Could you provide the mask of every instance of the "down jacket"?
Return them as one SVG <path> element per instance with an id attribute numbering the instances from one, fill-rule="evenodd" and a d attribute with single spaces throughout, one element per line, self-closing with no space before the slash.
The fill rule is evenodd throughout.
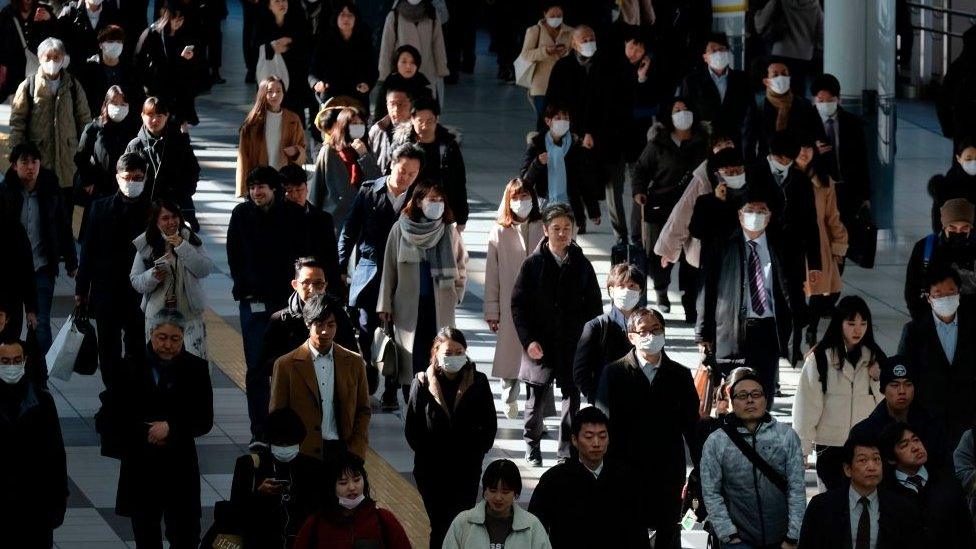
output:
<path id="1" fill-rule="evenodd" d="M 214 270 L 214 262 L 207 254 L 202 243 L 198 246 L 194 246 L 189 242 L 190 230 L 185 228 L 180 230 L 184 241 L 174 249 L 175 261 L 171 263 L 166 278 L 161 281 L 154 277 L 154 263 L 157 259 L 147 239 L 147 233 L 142 233 L 132 241 L 136 250 L 129 276 L 133 288 L 142 295 L 141 307 L 147 318 L 151 318 L 165 307 L 167 289 L 174 281 L 178 286 L 175 290 L 178 310 L 186 316 L 197 317 L 206 310 L 207 298 L 199 280 L 209 275 Z"/>
<path id="2" fill-rule="evenodd" d="M 488 529 L 485 524 L 486 512 L 486 505 L 484 500 L 477 502 L 474 508 L 462 512 L 453 521 L 444 542 L 444 549 L 476 548 L 491 547 Z M 548 535 L 543 526 L 536 517 L 517 504 L 512 506 L 513 514 L 512 530 L 504 541 L 504 548 L 509 549 L 548 549 L 552 547 Z"/>

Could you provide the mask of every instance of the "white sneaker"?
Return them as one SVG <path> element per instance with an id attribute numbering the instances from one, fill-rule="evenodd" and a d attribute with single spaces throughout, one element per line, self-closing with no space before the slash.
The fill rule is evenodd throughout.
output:
<path id="1" fill-rule="evenodd" d="M 519 411 L 517 403 L 511 403 L 507 405 L 506 414 L 507 419 L 516 419 Z"/>

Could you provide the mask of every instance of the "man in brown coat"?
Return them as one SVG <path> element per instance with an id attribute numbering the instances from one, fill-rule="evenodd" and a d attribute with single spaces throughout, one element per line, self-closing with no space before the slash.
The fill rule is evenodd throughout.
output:
<path id="1" fill-rule="evenodd" d="M 371 414 L 365 366 L 361 356 L 333 343 L 336 327 L 334 304 L 316 295 L 304 303 L 303 315 L 310 332 L 308 341 L 276 361 L 272 378 L 270 411 L 288 407 L 297 413 L 305 425 L 306 435 L 300 446 L 300 452 L 311 457 L 328 461 L 343 451 L 348 451 L 364 459 L 368 438 L 368 426 Z"/>

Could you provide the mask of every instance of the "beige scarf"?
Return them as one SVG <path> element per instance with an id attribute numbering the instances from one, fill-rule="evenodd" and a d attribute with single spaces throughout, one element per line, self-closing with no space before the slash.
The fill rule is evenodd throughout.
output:
<path id="1" fill-rule="evenodd" d="M 781 95 L 773 92 L 767 88 L 766 93 L 767 100 L 777 109 L 777 115 L 775 128 L 777 132 L 785 130 L 787 126 L 794 96 L 791 91 Z"/>
<path id="2" fill-rule="evenodd" d="M 435 366 L 431 365 L 425 372 L 421 372 L 415 375 L 422 385 L 426 385 L 434 399 L 449 416 L 452 416 L 454 411 L 447 408 L 442 389 L 436 374 Z M 464 393 L 473 385 L 474 377 L 474 368 L 469 365 L 460 372 L 462 378 L 459 384 L 454 402 L 454 408 L 456 409 Z"/>

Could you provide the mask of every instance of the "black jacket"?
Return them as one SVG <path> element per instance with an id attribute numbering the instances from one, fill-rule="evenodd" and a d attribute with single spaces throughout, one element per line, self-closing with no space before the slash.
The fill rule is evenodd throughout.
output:
<path id="1" fill-rule="evenodd" d="M 101 54 L 89 58 L 79 65 L 76 71 L 76 77 L 82 85 L 89 103 L 90 114 L 95 118 L 99 116 L 106 93 L 112 85 L 119 85 L 130 108 L 130 117 L 138 122 L 145 94 L 138 76 L 129 61 L 125 51 L 118 65 L 110 67 L 102 63 Z M 134 137 L 135 131 L 128 138 Z"/>
<path id="2" fill-rule="evenodd" d="M 548 533 L 553 549 L 596 549 L 606 547 L 633 549 L 645 549 L 650 547 L 647 528 L 641 518 L 646 501 L 641 490 L 634 487 L 631 472 L 625 465 L 605 460 L 598 479 L 579 460 L 572 459 L 564 463 L 557 464 L 541 476 L 529 502 L 528 511 L 537 517 Z"/>
<path id="3" fill-rule="evenodd" d="M 255 22 L 255 29 L 251 46 L 256 52 L 260 46 L 264 45 L 266 58 L 270 60 L 275 54 L 270 42 L 283 37 L 290 37 L 292 41 L 287 51 L 281 54 L 289 73 L 289 86 L 283 102 L 284 107 L 298 114 L 304 120 L 304 108 L 312 102 L 311 89 L 306 85 L 309 68 L 309 57 L 311 46 L 311 27 L 305 11 L 300 2 L 291 2 L 282 27 L 276 25 L 274 14 L 269 9 L 262 7 Z"/>
<path id="4" fill-rule="evenodd" d="M 621 136 L 615 134 L 617 126 L 622 120 L 608 116 L 612 108 L 619 105 L 609 104 L 614 99 L 609 97 L 611 85 L 619 80 L 610 69 L 613 67 L 612 58 L 607 57 L 610 53 L 601 49 L 584 65 L 580 63 L 578 55 L 574 50 L 556 62 L 551 72 L 546 94 L 547 104 L 564 106 L 569 110 L 572 133 L 581 136 L 591 134 L 594 139 L 594 149 L 600 158 L 608 161 L 623 158 L 619 145 Z"/>
<path id="5" fill-rule="evenodd" d="M 77 170 L 74 183 L 74 195 L 76 204 L 87 207 L 96 199 L 114 195 L 118 190 L 116 175 L 116 163 L 139 130 L 138 115 L 131 114 L 120 123 L 110 122 L 104 123 L 97 117 L 85 127 L 81 135 L 74 159 Z M 83 189 L 90 185 L 94 185 L 94 191 L 89 195 Z"/>
<path id="6" fill-rule="evenodd" d="M 145 126 L 139 129 L 136 137 L 132 139 L 126 148 L 126 152 L 141 152 L 149 160 L 144 193 L 147 199 L 166 198 L 175 201 L 182 206 L 186 200 L 195 194 L 200 173 L 200 167 L 191 145 L 189 135 L 181 132 L 178 125 L 171 122 L 166 125 L 163 135 L 158 138 L 151 136 Z"/>
<path id="7" fill-rule="evenodd" d="M 65 204 L 64 197 L 60 190 L 57 178 L 51 170 L 40 168 L 35 188 L 39 210 L 41 240 L 47 263 L 46 268 L 55 276 L 58 271 L 58 263 L 64 261 L 67 272 L 74 271 L 79 266 L 71 228 L 71 211 L 69 206 Z M 0 216 L 20 221 L 25 200 L 23 194 L 23 184 L 12 166 L 7 172 L 0 188 Z"/>
<path id="8" fill-rule="evenodd" d="M 172 35 L 148 26 L 139 40 L 139 48 L 134 54 L 134 64 L 147 95 L 168 98 L 171 102 L 172 113 L 177 120 L 196 124 L 198 120 L 193 102 L 195 97 L 206 86 L 201 69 L 202 47 L 196 48 L 194 57 L 190 60 L 184 59 L 181 55 L 186 46 L 198 46 L 202 43 L 192 22 L 199 20 L 188 14 L 185 19 L 187 23 Z"/>
<path id="9" fill-rule="evenodd" d="M 456 136 L 445 127 L 437 125 L 434 142 L 430 144 L 420 143 L 411 125 L 405 125 L 395 129 L 392 148 L 408 142 L 416 144 L 425 150 L 426 155 L 418 178 L 438 183 L 442 186 L 446 194 L 447 204 L 451 210 L 458 225 L 466 225 L 469 215 L 466 185 L 467 181 L 465 164 Z"/>
<path id="10" fill-rule="evenodd" d="M 604 367 L 627 354 L 632 348 L 625 331 L 606 313 L 586 322 L 576 348 L 573 370 L 573 375 L 575 383 L 590 404 L 595 404 L 597 391 Z"/>
<path id="11" fill-rule="evenodd" d="M 707 156 L 707 138 L 700 130 L 693 133 L 691 138 L 680 145 L 676 145 L 670 133 L 662 126 L 658 125 L 656 134 L 646 145 L 635 166 L 633 189 L 634 194 L 646 194 L 647 201 L 643 208 L 643 222 L 665 224 L 672 210 L 693 178 L 693 173 Z"/>
<path id="12" fill-rule="evenodd" d="M 16 318 L 20 318 L 21 306 L 28 312 L 37 313 L 37 301 L 35 271 L 33 265 L 33 256 L 29 238 L 19 218 L 3 216 L 0 220 L 0 248 L 5 251 L 6 268 L 0 269 L 0 303 L 6 306 L 8 325 Z M 18 338 L 20 334 L 20 323 L 18 319 L 14 326 L 7 326 L 14 329 Z M 10 330 L 9 335 L 13 336 L 14 330 Z"/>
<path id="13" fill-rule="evenodd" d="M 940 210 L 946 201 L 957 198 L 965 198 L 970 202 L 976 204 L 976 176 L 970 176 L 962 168 L 958 161 L 953 160 L 952 166 L 944 175 L 940 174 L 933 175 L 928 181 L 928 191 L 933 200 L 932 209 L 932 222 L 933 232 L 938 232 L 943 229 Z"/>
<path id="14" fill-rule="evenodd" d="M 945 438 L 944 428 L 940 422 L 922 408 L 921 404 L 912 404 L 908 412 L 908 423 L 924 444 L 929 457 L 928 464 L 935 467 L 941 467 L 948 464 L 954 448 L 948 448 Z M 897 421 L 889 414 L 886 401 L 882 400 L 868 417 L 852 427 L 850 436 L 864 437 L 871 439 L 877 439 L 885 427 Z"/>
<path id="15" fill-rule="evenodd" d="M 303 320 L 302 311 L 303 304 L 296 291 L 290 296 L 286 307 L 272 314 L 265 333 L 261 353 L 262 357 L 260 362 L 264 365 L 266 376 L 272 376 L 275 361 L 282 356 L 290 352 L 306 342 L 309 338 L 309 329 Z M 334 342 L 344 348 L 353 352 L 361 354 L 352 324 L 344 308 L 340 306 L 335 306 L 337 330 L 334 338 Z"/>
<path id="16" fill-rule="evenodd" d="M 769 225 L 768 231 L 778 238 L 780 242 L 790 244 L 783 248 L 783 259 L 789 263 L 791 270 L 789 276 L 802 282 L 805 278 L 805 269 L 807 265 L 812 270 L 822 269 L 820 236 L 813 185 L 809 177 L 793 166 L 789 168 L 781 184 L 777 183 L 766 161 L 762 161 L 758 169 L 750 169 L 747 177 L 755 174 L 756 184 L 761 184 L 765 181 L 768 206 L 772 215 Z"/>
<path id="17" fill-rule="evenodd" d="M 976 533 L 973 521 L 966 503 L 962 487 L 951 473 L 925 466 L 929 477 L 921 492 L 917 492 L 901 484 L 897 479 L 891 467 L 886 472 L 885 484 L 893 492 L 899 494 L 914 504 L 921 520 L 921 540 L 924 547 L 954 549 L 967 549 L 976 547 Z"/>
<path id="18" fill-rule="evenodd" d="M 587 156 L 588 152 L 583 149 L 576 136 L 564 135 L 563 138 L 571 138 L 573 142 L 564 158 L 567 183 L 567 193 L 578 223 L 582 220 L 584 215 L 592 219 L 600 216 L 599 200 L 603 191 L 598 186 L 594 176 L 592 163 Z M 548 167 L 537 160 L 540 154 L 547 152 L 544 133 L 535 133 L 528 141 L 520 172 L 520 176 L 525 183 L 533 187 L 540 199 L 549 196 L 548 175 Z"/>
<path id="19" fill-rule="evenodd" d="M 798 135 L 806 135 L 814 137 L 816 140 L 825 141 L 824 128 L 817 110 L 813 107 L 807 99 L 794 95 L 793 101 L 785 131 Z M 764 99 L 759 124 L 757 157 L 760 161 L 769 154 L 769 144 L 776 131 L 777 109 L 770 103 L 768 99 Z"/>
<path id="20" fill-rule="evenodd" d="M 405 90 L 413 103 L 425 99 L 432 99 L 433 95 L 430 82 L 423 74 L 418 71 L 415 76 L 408 80 L 404 78 L 396 72 L 386 76 L 379 88 L 377 94 L 373 112 L 373 120 L 377 121 L 388 115 L 386 104 L 386 98 L 387 90 L 394 87 Z"/>
<path id="21" fill-rule="evenodd" d="M 34 3 L 35 9 L 29 13 L 26 20 L 21 20 L 18 11 L 13 4 L 9 4 L 0 10 L 0 66 L 5 66 L 7 70 L 6 81 L 0 89 L 0 101 L 5 101 L 8 96 L 14 93 L 19 85 L 29 75 L 25 75 L 26 63 L 24 47 L 17 29 L 18 24 L 23 33 L 29 50 L 36 53 L 38 46 L 44 39 L 58 35 L 58 26 L 55 13 L 50 5 L 41 3 Z M 33 18 L 37 10 L 44 10 L 50 17 L 49 21 L 35 22 Z"/>
<path id="22" fill-rule="evenodd" d="M 348 41 L 344 40 L 339 33 L 334 20 L 329 19 L 327 29 L 314 43 L 308 72 L 308 83 L 311 88 L 320 80 L 329 85 L 320 99 L 323 103 L 329 98 L 339 96 L 348 96 L 357 99 L 363 108 L 362 117 L 365 122 L 369 114 L 369 91 L 362 93 L 356 89 L 359 83 L 366 83 L 371 89 L 379 77 L 377 67 L 378 57 L 371 38 L 370 30 L 363 20 L 357 20 L 353 33 Z"/>
<path id="23" fill-rule="evenodd" d="M 931 268 L 950 266 L 958 272 L 976 270 L 976 238 L 971 237 L 959 245 L 948 242 L 944 232 L 939 232 L 933 242 L 930 256 L 926 262 L 926 248 L 929 235 L 920 239 L 914 246 L 906 266 L 904 296 L 907 308 L 913 320 L 931 316 L 931 307 L 925 295 L 928 291 L 927 274 Z M 964 301 L 970 298 L 976 290 L 968 282 L 970 276 L 963 276 L 963 286 L 959 289 Z"/>
<path id="24" fill-rule="evenodd" d="M 538 385 L 545 384 L 554 377 L 561 388 L 574 388 L 573 367 L 576 345 L 580 338 L 585 323 L 602 313 L 601 293 L 593 267 L 579 246 L 574 243 L 569 246 L 566 262 L 559 266 L 548 246 L 549 238 L 545 237 L 534 252 L 526 258 L 521 267 L 513 289 L 511 306 L 513 319 L 520 342 L 525 350 L 533 342 L 539 342 L 545 356 L 528 371 L 520 371 L 519 378 L 528 383 Z"/>
<path id="25" fill-rule="evenodd" d="M 738 212 L 742 205 L 746 189 L 743 188 L 739 190 L 727 189 L 726 200 L 722 201 L 712 193 L 699 196 L 696 200 L 688 228 L 691 236 L 700 240 L 703 252 L 723 241 L 740 226 Z"/>
<path id="26" fill-rule="evenodd" d="M 842 107 L 838 107 L 835 117 L 838 126 L 839 150 L 827 154 L 836 166 L 839 154 L 839 177 L 835 186 L 838 208 L 843 220 L 849 220 L 855 215 L 863 202 L 871 199 L 871 182 L 868 167 L 869 154 L 862 119 Z M 826 137 L 826 125 L 824 131 Z"/>
<path id="27" fill-rule="evenodd" d="M 974 108 L 976 104 L 976 32 L 971 27 L 963 36 L 963 49 L 957 58 L 951 62 L 945 75 L 939 96 L 936 105 L 938 117 L 943 135 L 949 138 L 960 139 L 965 137 L 966 132 L 976 124 L 976 112 Z"/>
<path id="28" fill-rule="evenodd" d="M 88 297 L 93 305 L 128 305 L 134 302 L 137 307 L 142 297 L 132 288 L 129 275 L 136 251 L 132 241 L 146 230 L 150 212 L 148 204 L 140 199 L 130 201 L 117 192 L 115 195 L 95 200 L 88 211 L 87 227 L 82 239 L 79 270 L 76 279 L 76 295 Z"/>
<path id="29" fill-rule="evenodd" d="M 87 14 L 87 10 L 84 0 L 77 0 L 65 6 L 58 18 L 59 36 L 65 43 L 71 58 L 80 62 L 99 53 L 98 34 L 108 26 L 121 24 L 121 15 L 117 6 L 111 1 L 102 3 L 97 25 L 93 27 Z"/>
<path id="30" fill-rule="evenodd" d="M 310 240 L 309 244 L 311 254 L 319 260 L 323 265 L 329 289 L 338 293 L 344 286 L 341 276 L 345 271 L 340 271 L 338 265 L 338 248 L 333 217 L 329 213 L 306 202 L 305 209 L 305 219 Z M 356 349 L 342 345 L 348 349 Z"/>
<path id="31" fill-rule="evenodd" d="M 727 67 L 726 72 L 727 85 L 724 100 L 720 95 L 717 87 L 710 74 L 711 69 L 704 65 L 685 77 L 681 85 L 681 97 L 686 99 L 700 121 L 708 123 L 711 128 L 711 132 L 731 136 L 737 149 L 745 152 L 754 151 L 754 134 L 755 100 L 746 73 Z"/>
<path id="32" fill-rule="evenodd" d="M 806 508 L 800 533 L 799 549 L 853 549 L 849 496 L 849 486 L 815 495 Z M 880 514 L 877 538 L 877 549 L 919 549 L 920 520 L 917 512 L 909 500 L 880 486 L 878 490 Z"/>

